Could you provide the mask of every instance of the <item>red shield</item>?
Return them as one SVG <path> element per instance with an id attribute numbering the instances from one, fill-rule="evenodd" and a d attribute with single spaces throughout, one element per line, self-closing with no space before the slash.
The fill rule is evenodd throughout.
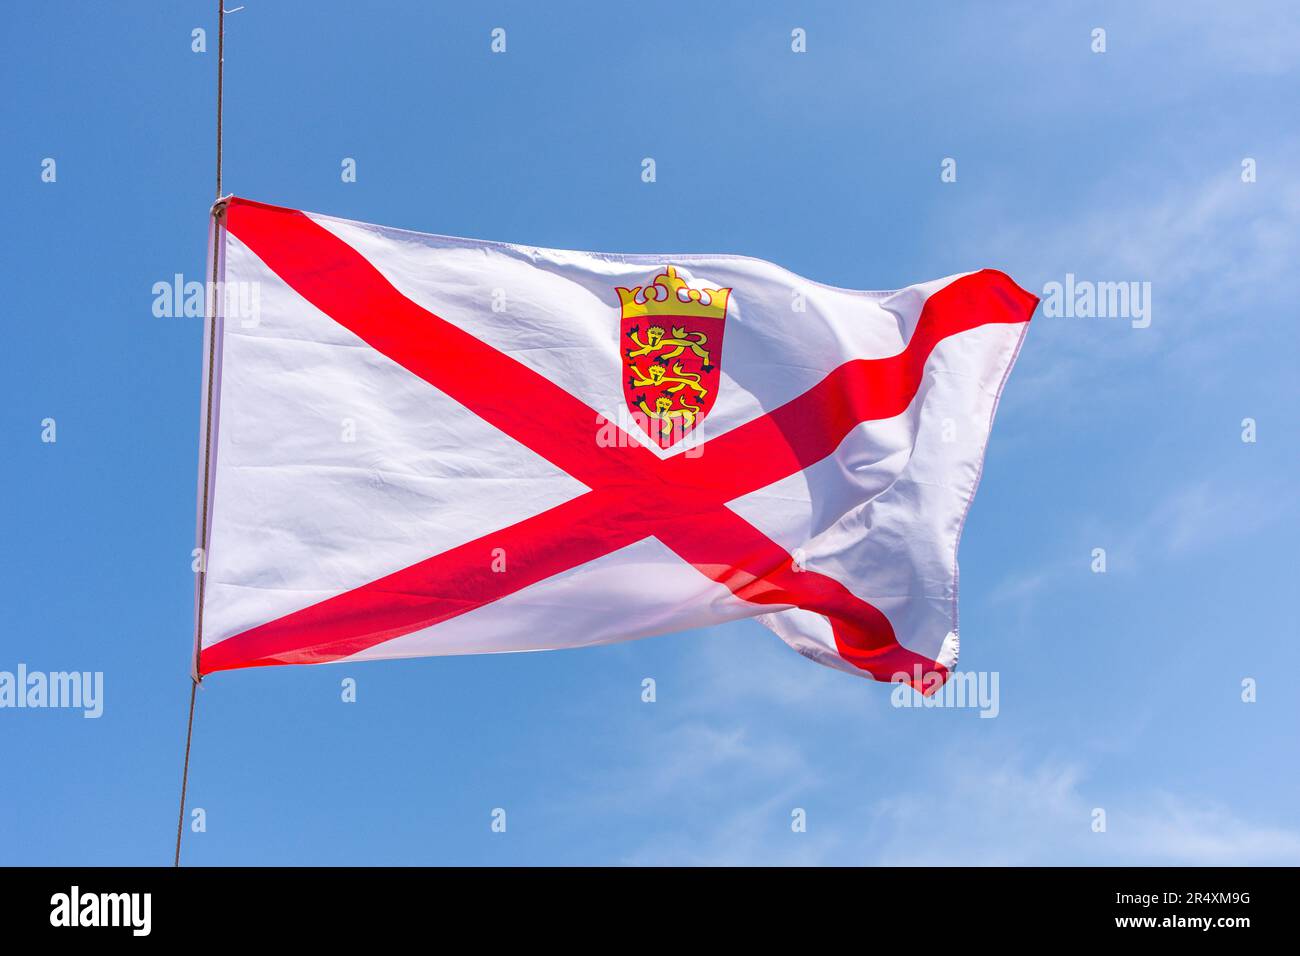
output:
<path id="1" fill-rule="evenodd" d="M 624 298 L 621 331 L 625 399 L 634 422 L 663 448 L 670 447 L 700 425 L 715 403 L 720 382 L 720 367 L 728 290 L 705 290 L 703 303 L 699 291 L 685 289 L 671 266 L 658 280 L 670 278 L 668 295 L 663 298 L 663 285 L 650 286 L 644 293 L 646 303 L 630 300 L 630 290 L 618 290 Z"/>

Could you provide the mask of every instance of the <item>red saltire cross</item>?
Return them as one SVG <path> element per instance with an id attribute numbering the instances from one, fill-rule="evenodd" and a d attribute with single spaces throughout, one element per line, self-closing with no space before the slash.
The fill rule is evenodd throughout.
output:
<path id="1" fill-rule="evenodd" d="M 226 228 L 306 300 L 371 346 L 587 486 L 590 490 L 556 507 L 328 599 L 224 639 L 200 652 L 200 674 L 251 666 L 329 662 L 452 618 L 648 537 L 655 537 L 680 558 L 745 601 L 781 609 L 796 606 L 828 618 L 839 655 L 881 681 L 923 674 L 926 688 L 937 687 L 947 670 L 940 663 L 900 646 L 886 615 L 826 575 L 795 567 L 791 554 L 726 506 L 727 502 L 774 483 L 831 455 L 851 429 L 863 422 L 896 416 L 909 407 L 932 349 L 943 338 L 990 323 L 1027 321 L 1037 300 L 1000 272 L 985 270 L 956 280 L 928 297 L 913 335 L 903 352 L 890 357 L 847 361 L 806 392 L 776 409 L 697 446 L 696 453 L 660 459 L 588 406 L 539 373 L 407 299 L 359 252 L 298 211 L 232 198 L 226 208 Z M 488 559 L 495 547 L 510 555 L 509 573 L 493 572 Z M 673 515 L 660 514 L 653 504 L 674 500 Z M 612 428 L 616 441 L 597 443 L 596 435 Z M 554 410 L 542 420 L 528 411 L 541 406 Z"/>

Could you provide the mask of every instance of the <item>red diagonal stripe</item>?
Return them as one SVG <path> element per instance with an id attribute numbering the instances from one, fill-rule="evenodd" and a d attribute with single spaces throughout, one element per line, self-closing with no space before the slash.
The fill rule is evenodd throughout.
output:
<path id="1" fill-rule="evenodd" d="M 275 664 L 320 663 L 345 657 L 385 641 L 437 624 L 628 545 L 646 535 L 639 527 L 609 522 L 612 501 L 607 493 L 589 492 L 536 516 L 444 552 L 366 584 L 251 629 L 202 650 L 202 672 Z M 502 548 L 506 558 L 505 572 L 493 570 L 493 551 Z"/>
<path id="2" fill-rule="evenodd" d="M 900 646 L 887 616 L 828 576 L 795 566 L 790 553 L 725 506 L 689 521 L 664 525 L 655 535 L 680 557 L 745 601 L 779 608 L 796 607 L 824 615 L 830 622 L 839 655 L 884 682 L 899 674 L 913 675 L 918 663 L 923 674 L 945 671 L 938 663 Z M 720 540 L 727 543 L 725 550 L 718 547 Z"/>
<path id="3" fill-rule="evenodd" d="M 839 366 L 814 387 L 771 412 L 707 441 L 700 459 L 670 458 L 660 463 L 664 482 L 706 490 L 714 500 L 728 501 L 774 483 L 831 455 L 851 429 L 864 422 L 894 417 L 904 412 L 915 397 L 933 348 L 945 338 L 987 324 L 1027 322 L 1037 303 L 1037 297 L 1023 290 L 1002 272 L 986 270 L 958 279 L 932 294 L 924 305 L 915 330 L 903 352 L 886 358 L 853 360 Z M 698 466 L 707 458 L 707 470 Z"/>
<path id="4" fill-rule="evenodd" d="M 251 249 L 272 270 L 305 299 L 371 346 L 582 482 L 592 487 L 636 474 L 657 460 L 653 453 L 620 431 L 618 443 L 608 448 L 596 446 L 598 413 L 539 373 L 403 296 L 362 254 L 299 211 L 232 199 L 227 212 L 227 229 Z"/>

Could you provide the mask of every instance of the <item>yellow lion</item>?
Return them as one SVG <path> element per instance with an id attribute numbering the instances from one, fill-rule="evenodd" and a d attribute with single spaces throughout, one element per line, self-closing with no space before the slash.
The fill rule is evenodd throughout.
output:
<path id="1" fill-rule="evenodd" d="M 708 389 L 700 383 L 700 374 L 685 371 L 679 361 L 673 365 L 671 376 L 665 366 L 653 363 L 646 371 L 642 371 L 639 366 L 633 364 L 628 382 L 630 387 L 659 387 L 670 394 L 676 394 L 689 387 L 700 399 L 708 394 Z"/>
<path id="2" fill-rule="evenodd" d="M 660 436 L 667 439 L 678 426 L 684 431 L 693 427 L 700 411 L 699 406 L 690 405 L 683 397 L 682 408 L 672 408 L 674 398 L 662 394 L 651 408 L 643 396 L 637 398 L 637 405 L 650 419 L 659 421 Z"/>
<path id="3" fill-rule="evenodd" d="M 704 332 L 687 332 L 684 327 L 673 328 L 671 337 L 665 337 L 664 329 L 656 325 L 647 329 L 645 340 L 641 340 L 639 326 L 633 326 L 626 335 L 638 348 L 626 350 L 626 355 L 631 358 L 672 349 L 657 356 L 657 360 L 667 360 L 681 355 L 688 349 L 702 359 L 704 371 L 711 371 L 710 354 L 704 347 L 709 340 Z"/>

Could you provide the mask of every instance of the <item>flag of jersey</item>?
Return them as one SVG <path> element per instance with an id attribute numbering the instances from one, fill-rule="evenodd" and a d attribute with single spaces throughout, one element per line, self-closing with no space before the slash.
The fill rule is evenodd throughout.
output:
<path id="1" fill-rule="evenodd" d="M 1037 300 L 999 272 L 986 270 L 879 293 L 832 288 L 757 259 L 723 255 L 607 255 L 424 235 L 230 198 L 219 210 L 214 233 L 219 306 L 210 338 L 210 427 L 201 473 L 200 542 L 207 545 L 198 598 L 197 673 L 264 665 L 583 647 L 756 617 L 803 655 L 851 673 L 936 686 L 957 661 L 957 542 L 978 481 L 994 410 Z"/>

